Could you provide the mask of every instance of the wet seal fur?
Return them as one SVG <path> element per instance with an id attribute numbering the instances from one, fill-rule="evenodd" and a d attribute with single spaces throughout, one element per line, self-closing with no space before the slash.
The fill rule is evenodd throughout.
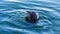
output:
<path id="1" fill-rule="evenodd" d="M 39 19 L 39 15 L 35 12 L 31 12 L 27 11 L 28 14 L 25 18 L 26 22 L 33 23 L 37 23 L 37 22 Z"/>

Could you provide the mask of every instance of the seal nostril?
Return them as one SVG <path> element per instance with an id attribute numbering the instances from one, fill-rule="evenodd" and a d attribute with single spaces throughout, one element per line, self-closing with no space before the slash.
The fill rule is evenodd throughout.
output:
<path id="1" fill-rule="evenodd" d="M 32 23 L 36 23 L 37 22 L 39 18 L 36 17 L 38 17 L 36 13 L 37 12 L 29 12 L 29 11 L 26 13 L 30 14 L 25 17 L 26 21 Z"/>

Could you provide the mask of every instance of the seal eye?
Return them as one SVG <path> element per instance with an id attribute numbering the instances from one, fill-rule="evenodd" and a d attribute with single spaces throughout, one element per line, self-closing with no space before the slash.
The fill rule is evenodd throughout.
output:
<path id="1" fill-rule="evenodd" d="M 30 14 L 25 17 L 26 21 L 32 23 L 36 23 L 38 21 L 36 12 L 28 12 L 26 13 Z"/>

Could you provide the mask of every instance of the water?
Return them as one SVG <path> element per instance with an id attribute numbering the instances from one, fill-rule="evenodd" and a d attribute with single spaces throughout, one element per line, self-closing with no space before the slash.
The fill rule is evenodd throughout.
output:
<path id="1" fill-rule="evenodd" d="M 0 0 L 0 34 L 60 34 L 60 0 Z M 39 13 L 40 17 L 39 21 L 35 24 L 32 24 L 25 21 L 26 13 L 26 11 L 35 11 Z"/>

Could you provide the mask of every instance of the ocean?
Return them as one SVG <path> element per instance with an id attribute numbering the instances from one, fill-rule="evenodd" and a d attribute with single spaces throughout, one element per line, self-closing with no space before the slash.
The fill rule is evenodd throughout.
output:
<path id="1" fill-rule="evenodd" d="M 0 34 L 60 34 L 60 0 L 0 0 Z M 36 24 L 29 23 L 25 21 L 25 17 L 28 15 L 26 15 L 26 11 L 34 11 L 38 13 L 40 17 L 40 18 Z"/>

